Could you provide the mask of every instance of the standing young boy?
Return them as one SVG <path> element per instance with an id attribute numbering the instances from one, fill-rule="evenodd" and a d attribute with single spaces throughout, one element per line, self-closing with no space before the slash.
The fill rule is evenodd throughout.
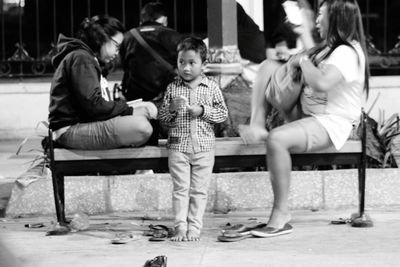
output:
<path id="1" fill-rule="evenodd" d="M 168 126 L 168 141 L 167 146 L 169 153 L 168 161 L 170 173 L 173 179 L 173 203 L 175 234 L 170 240 L 174 241 L 199 241 L 202 227 L 202 219 L 206 207 L 208 187 L 212 173 L 214 162 L 215 143 L 214 124 L 224 122 L 229 114 L 221 92 L 216 82 L 204 75 L 202 71 L 207 55 L 207 47 L 200 38 L 190 37 L 182 41 L 177 48 L 178 55 L 177 64 L 179 77 L 168 86 L 160 109 L 159 118 L 161 122 Z"/>

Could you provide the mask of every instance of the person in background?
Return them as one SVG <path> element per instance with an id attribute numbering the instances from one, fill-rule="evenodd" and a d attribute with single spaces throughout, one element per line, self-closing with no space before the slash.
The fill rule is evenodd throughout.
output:
<path id="1" fill-rule="evenodd" d="M 199 241 L 203 217 L 206 208 L 208 187 L 212 174 L 214 164 L 215 142 L 214 124 L 223 122 L 228 118 L 228 111 L 221 90 L 216 82 L 203 74 L 202 69 L 206 61 L 207 53 L 207 47 L 200 38 L 190 37 L 181 42 L 177 47 L 178 57 L 177 61 L 179 77 L 175 81 L 168 85 L 159 113 L 159 120 L 168 126 L 168 163 L 173 182 L 173 203 L 175 234 L 171 241 Z"/>
<path id="2" fill-rule="evenodd" d="M 266 59 L 266 50 L 264 35 L 257 25 L 253 20 L 245 11 L 241 5 L 237 2 L 237 15 L 238 47 L 240 54 L 242 58 L 250 61 L 253 63 L 258 64 Z"/>
<path id="3" fill-rule="evenodd" d="M 292 232 L 292 227 L 289 223 L 291 219 L 288 202 L 291 171 L 291 153 L 301 153 L 315 151 L 333 146 L 338 150 L 342 147 L 351 134 L 352 126 L 360 119 L 364 90 L 368 96 L 369 76 L 366 48 L 361 13 L 356 0 L 322 0 L 316 22 L 316 27 L 323 41 L 306 52 L 296 55 L 288 62 L 300 70 L 302 85 L 299 97 L 301 109 L 296 105 L 286 113 L 286 118 L 290 118 L 286 124 L 273 129 L 269 133 L 265 129 L 265 113 L 273 99 L 265 97 L 271 96 L 270 91 L 274 89 L 279 96 L 279 88 L 274 88 L 274 62 L 267 60 L 263 69 L 265 73 L 260 73 L 271 85 L 254 87 L 252 102 L 252 121 L 247 131 L 243 131 L 241 135 L 245 142 L 254 141 L 266 141 L 268 154 L 267 160 L 274 197 L 273 207 L 266 227 L 252 231 L 253 235 L 260 237 L 272 237 Z M 293 28 L 303 41 L 311 40 L 312 28 L 304 17 L 303 24 Z"/>
<path id="4" fill-rule="evenodd" d="M 108 63 L 116 57 L 123 39 L 124 27 L 117 19 L 107 16 L 96 16 L 84 19 L 79 28 L 76 38 L 68 38 L 60 34 L 57 45 L 58 53 L 53 57 L 52 62 L 56 70 L 51 82 L 49 110 L 49 126 L 53 133 L 53 139 L 59 144 L 68 148 L 93 150 L 100 149 L 109 149 L 127 146 L 139 146 L 144 144 L 152 134 L 152 128 L 149 120 L 157 117 L 157 109 L 153 103 L 145 102 L 130 104 L 123 100 L 113 100 L 113 95 L 108 89 L 108 84 L 103 74 L 99 63 Z"/>
<path id="5" fill-rule="evenodd" d="M 282 61 L 287 61 L 290 56 L 297 53 L 303 49 L 304 45 L 303 41 L 299 39 L 299 35 L 294 31 L 292 26 L 287 20 L 285 12 L 282 5 L 286 0 L 270 0 L 264 3 L 267 5 L 264 7 L 265 27 L 264 33 L 266 45 L 266 53 L 267 59 L 272 59 Z M 309 0 L 296 0 L 300 8 L 302 9 L 306 16 L 307 20 L 314 20 L 314 13 L 308 1 Z M 314 38 L 318 38 L 318 36 L 313 36 Z"/>
<path id="6" fill-rule="evenodd" d="M 123 42 L 120 49 L 120 56 L 122 65 L 124 72 L 122 82 L 122 89 L 127 100 L 142 99 L 146 101 L 152 101 L 156 102 L 162 98 L 168 84 L 173 80 L 174 76 L 160 61 L 150 55 L 148 51 L 142 46 L 138 42 L 129 31 L 125 33 Z M 173 29 L 167 27 L 168 23 L 168 19 L 164 4 L 157 2 L 150 2 L 143 7 L 141 11 L 141 16 L 140 25 L 137 29 L 139 33 L 149 46 L 174 68 L 176 68 L 176 49 L 177 45 L 182 39 L 181 35 Z"/>

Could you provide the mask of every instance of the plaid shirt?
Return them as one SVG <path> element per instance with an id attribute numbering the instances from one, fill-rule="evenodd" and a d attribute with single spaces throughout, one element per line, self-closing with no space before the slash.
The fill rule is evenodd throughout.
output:
<path id="1" fill-rule="evenodd" d="M 215 81 L 202 74 L 202 79 L 199 85 L 193 89 L 186 85 L 182 79 L 178 78 L 168 85 L 159 113 L 159 120 L 168 127 L 168 139 L 167 148 L 181 152 L 188 153 L 193 153 L 209 151 L 214 149 L 215 141 L 214 124 L 224 122 L 228 116 L 228 111 L 221 91 Z M 169 112 L 169 106 L 172 99 L 180 96 L 185 96 L 188 100 L 190 105 L 199 105 L 203 106 L 204 110 L 203 114 L 196 118 L 191 117 L 185 108 L 181 109 L 177 112 L 173 113 Z"/>

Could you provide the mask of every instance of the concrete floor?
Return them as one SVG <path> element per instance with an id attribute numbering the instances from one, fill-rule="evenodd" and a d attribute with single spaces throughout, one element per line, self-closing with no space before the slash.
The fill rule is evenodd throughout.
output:
<path id="1" fill-rule="evenodd" d="M 266 211 L 237 212 L 226 214 L 206 214 L 203 234 L 200 242 L 184 242 L 178 243 L 170 241 L 151 242 L 142 234 L 149 224 L 163 224 L 172 227 L 172 221 L 170 217 L 157 218 L 157 215 L 125 213 L 90 216 L 90 226 L 88 230 L 60 236 L 45 236 L 46 231 L 52 228 L 53 217 L 44 217 L 4 219 L 0 221 L 0 235 L 2 244 L 6 249 L 1 250 L 0 267 L 11 254 L 18 264 L 12 266 L 46 267 L 63 266 L 107 267 L 112 266 L 127 267 L 143 266 L 145 261 L 159 255 L 167 256 L 169 267 L 199 266 L 203 267 L 252 266 L 398 266 L 400 258 L 400 208 L 389 210 L 373 210 L 369 211 L 375 225 L 371 228 L 354 228 L 349 225 L 331 225 L 330 220 L 349 216 L 352 211 L 348 210 L 332 211 L 294 211 L 292 223 L 294 230 L 291 234 L 272 238 L 250 238 L 236 242 L 224 243 L 216 240 L 221 228 L 227 223 L 237 223 L 250 224 L 251 220 L 266 221 Z M 136 237 L 126 244 L 118 245 L 111 244 L 110 240 L 119 232 L 132 234 Z M 46 227 L 35 229 L 25 228 L 24 224 L 42 222 Z"/>
<path id="2" fill-rule="evenodd" d="M 329 221 L 342 217 L 349 217 L 354 210 L 337 210 L 319 211 L 297 210 L 293 212 L 292 224 L 295 230 L 289 235 L 266 239 L 262 238 L 250 238 L 236 242 L 228 243 L 217 242 L 217 237 L 222 227 L 228 223 L 238 223 L 247 224 L 256 221 L 265 222 L 269 211 L 265 210 L 255 210 L 244 212 L 233 212 L 226 214 L 206 214 L 203 234 L 200 242 L 189 242 L 175 243 L 170 241 L 150 242 L 143 232 L 151 224 L 164 224 L 172 227 L 171 214 L 119 213 L 90 216 L 90 226 L 87 230 L 60 236 L 46 236 L 46 231 L 53 228 L 55 217 L 40 217 L 2 218 L 0 213 L 0 267 L 39 267 L 70 266 L 101 267 L 118 266 L 141 267 L 147 260 L 159 255 L 167 255 L 168 267 L 193 266 L 206 267 L 287 266 L 398 266 L 400 260 L 400 207 L 391 206 L 368 210 L 374 222 L 374 228 L 354 228 L 349 225 L 332 225 Z M 5 205 L 15 178 L 26 170 L 35 153 L 28 150 L 39 148 L 38 140 L 31 140 L 24 148 L 24 152 L 19 158 L 12 155 L 20 141 L 0 142 L 0 201 Z M 136 237 L 126 244 L 114 245 L 109 241 L 119 233 L 127 233 Z M 23 227 L 26 223 L 43 223 L 45 227 L 36 229 Z"/>

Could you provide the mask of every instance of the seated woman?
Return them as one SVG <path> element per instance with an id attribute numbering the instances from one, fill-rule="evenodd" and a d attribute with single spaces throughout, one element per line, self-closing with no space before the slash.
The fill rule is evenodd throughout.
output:
<path id="1" fill-rule="evenodd" d="M 95 16 L 90 19 L 86 18 L 81 24 L 76 38 L 70 38 L 60 35 L 57 46 L 58 52 L 51 61 L 56 69 L 51 83 L 49 113 L 50 128 L 53 132 L 53 139 L 61 145 L 68 148 L 93 150 L 100 149 L 109 149 L 127 146 L 139 146 L 145 144 L 152 134 L 152 127 L 149 120 L 156 118 L 157 108 L 151 102 L 143 102 L 139 104 L 129 104 L 123 100 L 113 100 L 113 96 L 108 90 L 107 82 L 102 75 L 101 63 L 107 63 L 114 59 L 118 53 L 123 37 L 124 27 L 117 19 L 106 16 Z"/>
<path id="2" fill-rule="evenodd" d="M 302 83 L 293 94 L 299 94 L 300 109 L 294 102 L 291 108 L 274 107 L 284 113 L 287 123 L 268 132 L 265 128 L 265 114 L 275 100 L 270 97 L 277 96 L 282 97 L 281 103 L 286 104 L 285 97 L 290 95 L 280 96 L 278 91 L 282 88 L 273 88 L 280 83 L 274 80 L 276 70 L 280 68 L 275 62 L 264 62 L 259 76 L 258 87 L 254 87 L 252 102 L 252 116 L 250 126 L 244 127 L 241 135 L 246 142 L 259 141 L 267 141 L 267 161 L 274 197 L 273 207 L 266 227 L 251 234 L 261 237 L 270 237 L 290 233 L 292 229 L 288 203 L 290 184 L 291 160 L 290 154 L 317 150 L 333 146 L 338 150 L 342 147 L 350 135 L 352 128 L 352 124 L 359 120 L 364 90 L 368 93 L 368 68 L 364 36 L 360 10 L 356 0 L 322 0 L 316 22 L 317 29 L 324 42 L 305 53 L 296 56 L 287 63 L 301 71 Z M 311 28 L 304 23 L 295 29 L 303 40 L 310 40 Z M 275 90 L 275 95 L 270 92 Z"/>

